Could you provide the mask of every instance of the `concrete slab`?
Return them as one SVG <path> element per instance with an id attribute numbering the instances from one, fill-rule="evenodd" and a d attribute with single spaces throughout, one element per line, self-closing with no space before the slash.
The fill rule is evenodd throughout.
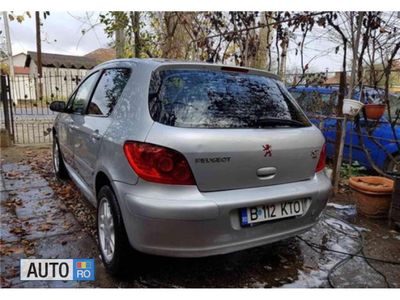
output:
<path id="1" fill-rule="evenodd" d="M 4 203 L 6 201 L 8 197 L 8 192 L 4 191 L 0 191 L 0 204 Z"/>
<path id="2" fill-rule="evenodd" d="M 21 200 L 23 201 L 21 202 L 28 201 L 39 200 L 49 198 L 54 196 L 54 192 L 48 185 L 40 187 L 24 189 L 20 190 L 10 191 L 8 193 L 11 197 L 15 197 Z"/>
<path id="3" fill-rule="evenodd" d="M 80 231 L 80 226 L 77 222 L 74 217 L 71 213 L 65 213 L 61 212 L 56 214 L 43 215 L 33 218 L 20 219 L 23 221 L 23 228 L 25 231 L 24 239 L 28 240 L 32 240 L 45 238 L 57 235 L 70 233 Z"/>
<path id="4" fill-rule="evenodd" d="M 0 183 L 0 192 L 1 192 L 5 191 L 5 186 L 3 180 L 3 176 L 1 176 Z"/>
<path id="5" fill-rule="evenodd" d="M 64 206 L 60 200 L 49 198 L 40 199 L 36 200 L 37 199 L 26 199 L 22 201 L 22 205 L 15 208 L 15 212 L 18 218 L 29 218 L 52 214 L 60 213 L 66 210 L 65 206 Z"/>
<path id="6" fill-rule="evenodd" d="M 59 235 L 48 238 L 42 239 L 38 244 L 36 248 L 35 257 L 38 258 L 95 258 L 98 254 L 97 248 L 92 237 L 85 233 L 81 232 L 77 232 L 71 234 Z"/>
<path id="7" fill-rule="evenodd" d="M 21 163 L 6 163 L 1 166 L 2 170 L 2 172 L 6 174 L 9 173 L 13 173 L 17 175 L 17 174 L 30 175 L 31 171 L 31 167 L 29 165 Z"/>
<path id="8" fill-rule="evenodd" d="M 9 179 L 5 178 L 4 181 L 5 188 L 7 191 L 16 190 L 24 190 L 28 191 L 29 189 L 48 186 L 48 185 L 47 181 L 40 176 L 39 175 L 35 175 L 30 178 L 14 179 Z"/>
<path id="9" fill-rule="evenodd" d="M 19 241 L 21 238 L 25 233 L 25 229 L 23 229 L 23 226 L 19 220 L 15 218 L 13 218 L 8 215 L 3 215 L 2 213 L 0 223 L 0 240 L 6 243 L 9 243 Z"/>

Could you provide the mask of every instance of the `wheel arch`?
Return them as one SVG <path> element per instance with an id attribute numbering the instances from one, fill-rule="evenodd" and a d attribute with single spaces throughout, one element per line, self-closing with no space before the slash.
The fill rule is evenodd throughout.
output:
<path id="1" fill-rule="evenodd" d="M 106 173 L 102 171 L 98 171 L 95 178 L 95 196 L 97 197 L 98 194 L 102 186 L 106 185 L 110 186 L 111 189 L 113 189 L 113 187 L 111 181 Z"/>

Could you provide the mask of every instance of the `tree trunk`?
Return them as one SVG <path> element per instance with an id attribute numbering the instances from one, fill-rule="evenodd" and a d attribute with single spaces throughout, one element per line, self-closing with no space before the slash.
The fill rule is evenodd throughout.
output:
<path id="1" fill-rule="evenodd" d="M 116 58 L 124 58 L 125 56 L 125 34 L 124 29 L 119 28 L 115 30 L 115 42 L 116 54 Z"/>
<path id="2" fill-rule="evenodd" d="M 364 15 L 364 12 L 359 12 L 357 19 L 357 23 L 356 34 L 354 38 L 352 38 L 352 62 L 351 75 L 349 85 L 348 98 L 353 98 L 356 85 L 357 64 L 358 60 L 358 53 L 361 35 L 362 29 L 362 23 Z"/>
<path id="3" fill-rule="evenodd" d="M 135 52 L 134 54 L 136 58 L 140 58 L 141 51 L 142 45 L 141 47 L 140 30 L 140 12 L 136 11 L 133 13 L 132 26 L 133 24 L 134 40 L 134 48 Z"/>
<path id="4" fill-rule="evenodd" d="M 182 20 L 180 20 L 177 12 L 164 12 L 163 20 L 165 29 L 164 31 L 165 37 L 164 42 L 162 46 L 162 56 L 165 58 L 184 59 L 188 51 L 187 45 L 191 42 L 190 36 L 186 30 L 185 26 L 185 22 L 190 24 L 192 16 L 188 13 L 180 13 Z"/>
<path id="5" fill-rule="evenodd" d="M 266 26 L 262 27 L 259 32 L 259 45 L 258 50 L 256 54 L 254 65 L 254 67 L 262 69 L 267 69 L 269 56 L 270 47 L 272 34 L 271 35 L 272 30 L 273 30 L 269 24 L 270 19 L 267 12 L 263 12 L 262 11 L 260 20 L 261 24 L 266 24 Z"/>
<path id="6" fill-rule="evenodd" d="M 279 75 L 284 82 L 285 80 L 286 70 L 287 52 L 289 41 L 289 33 L 287 32 L 286 31 L 283 35 L 283 36 L 281 44 L 281 57 L 279 71 Z"/>

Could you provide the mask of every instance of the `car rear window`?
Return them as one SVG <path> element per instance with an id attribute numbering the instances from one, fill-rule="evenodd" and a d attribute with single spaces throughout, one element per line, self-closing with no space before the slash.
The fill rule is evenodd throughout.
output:
<path id="1" fill-rule="evenodd" d="M 150 84 L 149 95 L 149 106 L 151 117 L 156 121 L 170 126 L 183 127 L 210 128 L 260 128 L 274 126 L 286 126 L 297 125 L 294 127 L 310 126 L 309 121 L 287 91 L 283 84 L 278 80 L 265 76 L 234 72 L 190 69 L 181 70 L 173 69 L 171 70 L 162 70 L 153 72 Z"/>

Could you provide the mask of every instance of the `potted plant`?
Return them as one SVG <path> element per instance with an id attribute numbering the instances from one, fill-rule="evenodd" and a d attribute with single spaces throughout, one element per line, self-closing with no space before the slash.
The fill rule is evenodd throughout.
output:
<path id="1" fill-rule="evenodd" d="M 371 218 L 387 218 L 390 207 L 394 184 L 393 180 L 384 177 L 374 176 L 355 176 L 349 178 L 349 184 L 353 192 L 353 194 L 356 200 L 356 208 L 358 213 Z"/>
<path id="2" fill-rule="evenodd" d="M 384 114 L 386 109 L 386 104 L 384 104 L 383 100 L 379 98 L 377 99 L 370 97 L 368 99 L 369 104 L 368 102 L 364 105 L 366 117 L 369 119 L 375 120 L 379 120 Z"/>

